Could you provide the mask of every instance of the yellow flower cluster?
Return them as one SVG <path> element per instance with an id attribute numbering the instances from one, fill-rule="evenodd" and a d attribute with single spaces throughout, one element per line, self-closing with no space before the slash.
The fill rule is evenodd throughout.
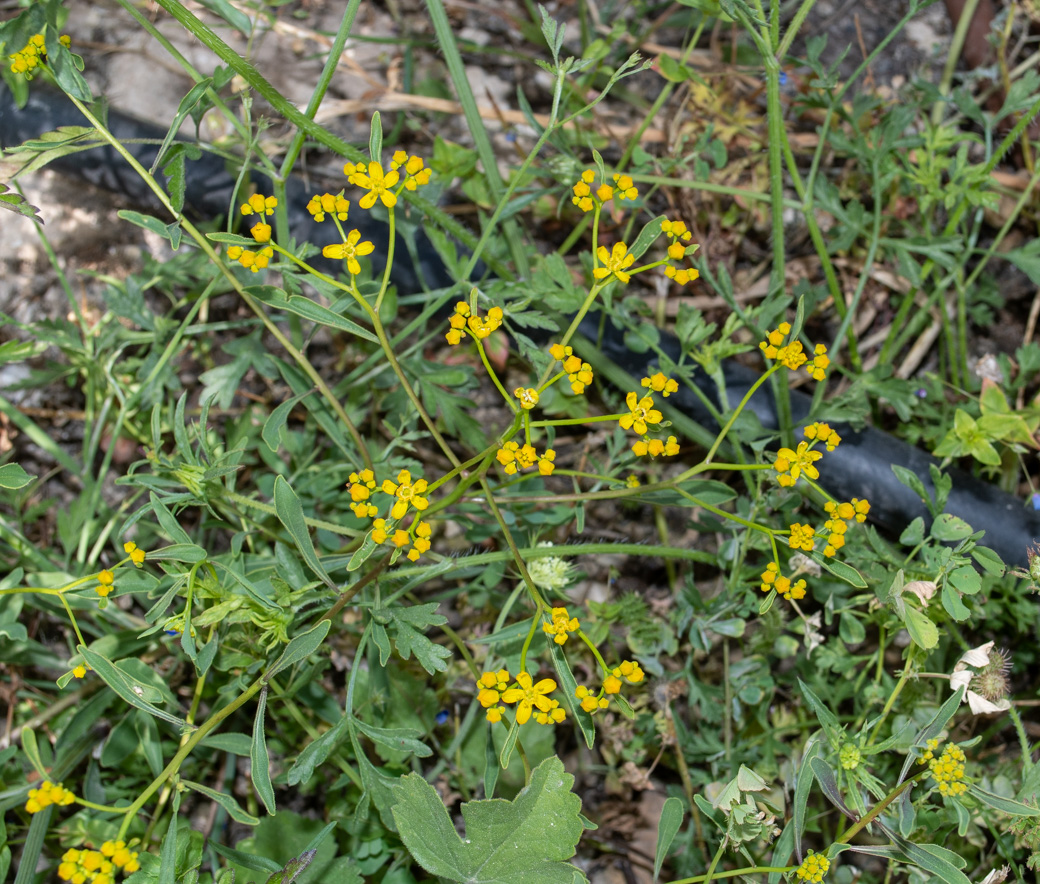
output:
<path id="1" fill-rule="evenodd" d="M 625 660 L 609 671 L 599 692 L 595 693 L 585 686 L 578 686 L 575 695 L 581 702 L 581 708 L 591 714 L 608 707 L 610 696 L 619 694 L 625 680 L 630 684 L 636 684 L 643 681 L 645 674 L 639 665 L 633 661 Z"/>
<path id="2" fill-rule="evenodd" d="M 592 383 L 593 373 L 591 366 L 573 354 L 573 348 L 569 346 L 565 347 L 557 343 L 550 346 L 550 353 L 554 359 L 562 363 L 564 372 L 568 373 L 568 380 L 574 393 L 579 395 L 583 393 L 586 387 Z"/>
<path id="3" fill-rule="evenodd" d="M 579 180 L 572 188 L 572 203 L 576 205 L 585 213 L 601 206 L 612 199 L 616 192 L 619 200 L 635 200 L 638 196 L 638 191 L 631 176 L 616 173 L 612 176 L 616 189 L 605 182 L 601 184 L 593 190 L 596 174 L 594 169 L 586 169 L 581 175 Z"/>
<path id="4" fill-rule="evenodd" d="M 139 870 L 138 853 L 130 850 L 123 841 L 105 841 L 100 850 L 86 849 L 69 849 L 63 855 L 57 873 L 59 879 L 74 884 L 113 884 L 117 870 L 121 870 L 125 874 L 130 874 Z"/>
<path id="5" fill-rule="evenodd" d="M 13 73 L 24 75 L 27 80 L 31 80 L 35 74 L 36 69 L 41 66 L 46 59 L 46 51 L 44 34 L 38 33 L 31 36 L 24 48 L 8 56 L 12 61 L 10 69 Z M 60 43 L 67 48 L 71 45 L 71 37 L 62 34 L 59 38 Z"/>
<path id="6" fill-rule="evenodd" d="M 75 678 L 80 679 L 85 677 L 87 671 L 92 671 L 92 667 L 88 664 L 82 663 L 72 668 L 72 673 Z"/>
<path id="7" fill-rule="evenodd" d="M 425 167 L 424 160 L 417 156 L 409 156 L 405 151 L 399 150 L 393 154 L 389 171 L 385 173 L 380 162 L 374 160 L 367 163 L 346 163 L 342 169 L 351 184 L 369 191 L 360 200 L 358 204 L 363 209 L 371 209 L 378 200 L 388 208 L 393 208 L 401 191 L 405 189 L 413 192 L 419 186 L 429 184 L 431 170 Z"/>
<path id="8" fill-rule="evenodd" d="M 830 532 L 827 538 L 824 556 L 833 557 L 838 549 L 844 546 L 847 529 L 851 521 L 864 522 L 871 506 L 868 501 L 864 499 L 853 498 L 851 502 L 835 503 L 829 500 L 825 505 L 825 511 L 831 516 L 824 524 L 824 530 Z"/>
<path id="9" fill-rule="evenodd" d="M 790 323 L 782 322 L 775 331 L 769 332 L 764 341 L 759 344 L 766 358 L 775 360 L 791 370 L 796 370 L 804 365 L 809 374 L 816 380 L 821 381 L 825 378 L 830 362 L 825 345 L 817 344 L 814 349 L 814 354 L 811 360 L 805 353 L 801 342 L 794 340 L 785 345 L 784 340 L 791 330 Z"/>
<path id="10" fill-rule="evenodd" d="M 824 856 L 810 852 L 795 871 L 797 879 L 815 884 L 820 884 L 830 867 L 830 861 Z"/>
<path id="11" fill-rule="evenodd" d="M 803 598 L 806 593 L 806 583 L 803 578 L 794 583 L 791 582 L 791 578 L 780 574 L 779 565 L 775 562 L 769 562 L 761 576 L 761 590 L 767 593 L 774 590 L 785 599 L 796 600 Z"/>
<path id="12" fill-rule="evenodd" d="M 491 307 L 486 317 L 482 317 L 472 312 L 470 305 L 464 301 L 459 301 L 455 306 L 455 310 L 449 321 L 451 328 L 446 335 L 447 342 L 453 346 L 460 343 L 464 334 L 469 334 L 478 341 L 486 338 L 493 332 L 502 326 L 503 312 L 500 307 Z"/>
<path id="13" fill-rule="evenodd" d="M 424 495 L 428 486 L 427 480 L 419 479 L 413 482 L 409 470 L 400 470 L 396 482 L 386 478 L 378 487 L 379 491 L 393 499 L 388 518 L 375 518 L 371 535 L 374 543 L 381 544 L 388 541 L 400 549 L 412 541 L 412 548 L 407 554 L 407 558 L 414 562 L 431 547 L 432 528 L 428 523 L 414 518 L 408 531 L 396 526 L 412 507 L 419 514 L 428 508 L 429 502 Z M 366 469 L 350 474 L 348 485 L 352 501 L 350 508 L 359 519 L 373 518 L 378 515 L 379 509 L 371 500 L 372 493 L 378 489 L 374 471 Z"/>
<path id="14" fill-rule="evenodd" d="M 545 476 L 550 476 L 555 468 L 555 451 L 549 448 L 540 456 L 531 444 L 520 445 L 514 441 L 506 441 L 496 454 L 496 458 L 503 466 L 506 473 L 510 475 L 515 475 L 520 471 L 528 469 L 537 464 L 540 475 Z"/>
<path id="15" fill-rule="evenodd" d="M 339 221 L 347 221 L 350 203 L 344 197 L 342 189 L 337 195 L 326 193 L 312 196 L 306 207 L 308 211 L 319 224 L 324 221 L 327 214 L 332 215 Z"/>
<path id="16" fill-rule="evenodd" d="M 927 748 L 918 763 L 928 763 L 931 778 L 935 781 L 941 796 L 960 796 L 968 790 L 965 780 L 965 765 L 966 757 L 962 749 L 954 743 L 948 741 L 939 757 L 934 756 L 934 750 L 938 748 L 939 739 L 932 739 L 927 742 Z"/>
<path id="17" fill-rule="evenodd" d="M 132 540 L 124 543 L 123 548 L 129 557 L 132 563 L 138 568 L 142 567 L 146 557 L 146 551 L 140 548 Z"/>
<path id="18" fill-rule="evenodd" d="M 45 781 L 37 788 L 29 790 L 25 810 L 32 815 L 51 805 L 64 806 L 71 804 L 76 800 L 72 792 L 64 788 L 62 783 L 55 784 L 50 781 Z"/>
<path id="19" fill-rule="evenodd" d="M 794 523 L 790 525 L 790 537 L 788 543 L 790 548 L 811 551 L 814 547 L 814 535 L 815 531 L 813 527 L 809 525 L 803 525 L 799 523 Z"/>
<path id="20" fill-rule="evenodd" d="M 543 623 L 543 630 L 547 635 L 552 635 L 555 643 L 561 645 L 565 643 L 569 633 L 574 632 L 581 628 L 577 618 L 570 617 L 566 607 L 553 607 L 551 611 L 551 623 Z"/>
<path id="21" fill-rule="evenodd" d="M 816 422 L 806 426 L 803 430 L 803 435 L 807 440 L 823 443 L 828 451 L 833 451 L 841 443 L 841 436 L 831 428 L 828 424 L 820 422 Z"/>
<path id="22" fill-rule="evenodd" d="M 109 569 L 104 569 L 97 574 L 98 585 L 94 589 L 101 598 L 106 598 L 112 591 L 114 587 L 114 575 Z"/>
<path id="23" fill-rule="evenodd" d="M 653 408 L 654 402 L 650 393 L 659 393 L 666 398 L 678 390 L 677 382 L 666 377 L 663 373 L 658 372 L 650 377 L 644 377 L 640 384 L 647 389 L 647 395 L 642 395 L 638 392 L 629 393 L 625 400 L 630 412 L 619 417 L 619 424 L 624 430 L 632 429 L 643 438 L 633 443 L 632 450 L 637 456 L 673 456 L 679 453 L 680 448 L 675 436 L 668 436 L 667 440 L 651 439 L 648 434 L 648 426 L 659 424 L 663 418 L 662 413 Z"/>
<path id="24" fill-rule="evenodd" d="M 360 275 L 361 267 L 358 258 L 371 254 L 375 248 L 374 244 L 370 241 L 360 241 L 362 235 L 358 229 L 353 229 L 347 235 L 345 241 L 324 246 L 322 252 L 324 257 L 334 260 L 342 260 L 346 262 L 348 272 L 352 275 Z"/>
<path id="25" fill-rule="evenodd" d="M 566 713 L 557 700 L 548 697 L 557 687 L 555 680 L 546 678 L 535 683 L 530 673 L 523 671 L 518 674 L 510 687 L 510 673 L 504 669 L 495 672 L 484 672 L 477 681 L 478 701 L 486 711 L 486 719 L 491 722 L 500 722 L 506 710 L 502 704 L 516 704 L 516 723 L 523 725 L 533 716 L 537 723 L 545 725 L 561 723 L 566 719 Z"/>
<path id="26" fill-rule="evenodd" d="M 267 267 L 274 254 L 273 250 L 269 245 L 255 252 L 239 246 L 228 246 L 227 255 L 230 260 L 236 261 L 254 273 Z"/>
<path id="27" fill-rule="evenodd" d="M 272 230 L 265 220 L 267 216 L 273 215 L 278 203 L 277 198 L 273 196 L 267 197 L 256 192 L 244 203 L 240 206 L 240 213 L 244 216 L 258 215 L 259 219 L 249 231 L 256 242 L 263 244 L 271 242 Z M 227 258 L 256 273 L 267 267 L 274 254 L 273 248 L 268 245 L 256 251 L 239 246 L 228 246 L 227 251 Z"/>
<path id="28" fill-rule="evenodd" d="M 681 220 L 673 221 L 666 219 L 662 223 L 662 230 L 670 241 L 667 251 L 668 258 L 673 261 L 681 261 L 686 255 L 686 244 L 692 239 L 692 234 Z M 684 285 L 699 279 L 699 271 L 692 268 L 678 268 L 669 263 L 664 266 L 664 275 L 680 285 Z"/>

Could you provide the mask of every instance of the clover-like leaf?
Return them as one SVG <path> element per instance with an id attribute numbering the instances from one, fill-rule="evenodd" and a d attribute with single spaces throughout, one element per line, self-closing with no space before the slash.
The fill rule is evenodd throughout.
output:
<path id="1" fill-rule="evenodd" d="M 447 880 L 469 884 L 569 884 L 584 877 L 568 860 L 573 856 L 583 829 L 580 816 L 581 800 L 571 792 L 573 777 L 565 772 L 562 762 L 555 756 L 543 761 L 532 773 L 529 785 L 512 801 L 497 799 L 464 802 L 461 813 L 465 822 L 465 838 L 460 837 L 436 789 L 415 772 L 400 779 L 392 812 L 400 835 L 415 860 L 430 873 Z"/>

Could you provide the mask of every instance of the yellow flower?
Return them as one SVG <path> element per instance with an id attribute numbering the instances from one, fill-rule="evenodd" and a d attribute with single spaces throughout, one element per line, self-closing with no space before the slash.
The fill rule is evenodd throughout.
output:
<path id="1" fill-rule="evenodd" d="M 539 724 L 546 725 L 561 723 L 566 720 L 566 714 L 565 709 L 561 708 L 558 700 L 549 700 L 550 708 L 545 711 L 539 711 L 534 714 L 535 721 Z"/>
<path id="2" fill-rule="evenodd" d="M 64 788 L 62 783 L 55 784 L 50 781 L 45 781 L 37 788 L 29 790 L 25 807 L 26 811 L 31 814 L 36 813 L 50 805 L 66 806 L 75 802 L 75 797 L 72 792 Z"/>
<path id="3" fill-rule="evenodd" d="M 680 285 L 685 285 L 698 279 L 700 275 L 698 270 L 694 269 L 677 269 L 670 265 L 665 265 L 663 271 L 666 277 L 672 279 Z"/>
<path id="4" fill-rule="evenodd" d="M 596 712 L 609 706 L 609 702 L 608 698 L 602 695 L 602 691 L 597 695 L 584 686 L 578 686 L 575 693 L 575 697 L 581 701 L 581 708 L 586 712 L 591 714 Z"/>
<path id="5" fill-rule="evenodd" d="M 107 597 L 112 591 L 114 587 L 114 574 L 109 570 L 105 569 L 98 573 L 97 578 L 99 584 L 95 589 L 98 595 L 103 598 Z"/>
<path id="6" fill-rule="evenodd" d="M 347 220 L 350 202 L 343 197 L 343 192 L 335 195 L 327 193 L 320 195 L 314 195 L 308 203 L 306 207 L 309 213 L 314 217 L 317 222 L 323 222 L 327 214 L 334 214 L 339 221 Z"/>
<path id="7" fill-rule="evenodd" d="M 648 388 L 653 392 L 661 393 L 665 398 L 678 391 L 678 383 L 673 379 L 668 378 L 662 372 L 658 372 L 650 377 L 644 377 L 641 381 L 641 385 Z"/>
<path id="8" fill-rule="evenodd" d="M 531 675 L 527 672 L 520 672 L 516 677 L 517 687 L 506 690 L 502 695 L 502 701 L 509 704 L 517 703 L 516 716 L 517 724 L 524 724 L 531 718 L 532 708 L 537 708 L 540 712 L 549 713 L 554 708 L 552 703 L 546 695 L 552 693 L 556 688 L 556 682 L 547 678 L 534 683 Z"/>
<path id="9" fill-rule="evenodd" d="M 414 191 L 419 186 L 428 184 L 431 176 L 431 170 L 425 167 L 424 161 L 421 157 L 413 155 L 409 157 L 405 151 L 400 150 L 394 153 L 391 164 L 391 169 L 396 170 L 403 166 L 406 174 L 404 184 L 405 190 Z"/>
<path id="10" fill-rule="evenodd" d="M 591 196 L 592 192 L 591 187 L 595 177 L 595 172 L 591 169 L 587 169 L 582 173 L 581 178 L 572 188 L 573 195 L 572 202 L 576 205 L 584 212 L 592 211 L 596 204 Z"/>
<path id="11" fill-rule="evenodd" d="M 373 542 L 377 544 L 381 544 L 386 541 L 388 535 L 387 530 L 387 524 L 385 519 L 380 518 L 373 521 L 373 529 L 371 535 Z"/>
<path id="12" fill-rule="evenodd" d="M 250 230 L 250 232 L 256 242 L 265 243 L 271 241 L 272 230 L 271 226 L 259 220 Z"/>
<path id="13" fill-rule="evenodd" d="M 74 677 L 78 679 L 84 678 L 87 670 L 85 664 L 81 664 L 73 668 L 72 672 Z"/>
<path id="14" fill-rule="evenodd" d="M 427 522 L 421 521 L 415 527 L 415 539 L 413 543 L 413 549 L 407 553 L 407 558 L 414 562 L 418 560 L 421 555 L 429 550 L 431 546 L 430 538 L 432 534 L 432 528 Z"/>
<path id="15" fill-rule="evenodd" d="M 810 852 L 796 870 L 795 875 L 799 880 L 819 884 L 830 867 L 830 861 L 824 856 Z"/>
<path id="16" fill-rule="evenodd" d="M 554 607 L 551 611 L 551 623 L 542 623 L 543 630 L 546 634 L 554 636 L 554 642 L 561 645 L 565 643 L 569 633 L 577 631 L 580 627 L 579 621 L 575 618 L 570 617 L 566 607 Z"/>
<path id="17" fill-rule="evenodd" d="M 638 393 L 630 392 L 626 398 L 626 405 L 631 410 L 629 414 L 622 415 L 619 419 L 619 424 L 624 430 L 633 429 L 639 435 L 647 434 L 647 425 L 659 424 L 663 418 L 661 412 L 653 409 L 653 399 L 649 396 L 639 397 Z"/>
<path id="18" fill-rule="evenodd" d="M 361 273 L 361 266 L 356 258 L 366 256 L 374 251 L 374 244 L 369 241 L 359 242 L 361 235 L 359 230 L 355 229 L 349 232 L 346 242 L 327 245 L 323 249 L 322 253 L 324 257 L 336 260 L 346 260 L 348 272 L 353 275 Z"/>
<path id="19" fill-rule="evenodd" d="M 790 525 L 790 537 L 788 542 L 789 548 L 811 551 L 814 547 L 814 528 L 809 525 L 803 525 L 799 523 L 794 523 Z"/>
<path id="20" fill-rule="evenodd" d="M 350 180 L 356 186 L 370 190 L 359 200 L 359 206 L 366 210 L 372 208 L 378 199 L 388 208 L 395 207 L 397 200 L 397 195 L 390 189 L 397 185 L 400 179 L 398 171 L 394 169 L 384 175 L 382 167 L 380 163 L 374 161 L 367 164 L 367 168 L 362 164 L 358 169 L 365 168 L 365 171 L 355 171 Z"/>
<path id="21" fill-rule="evenodd" d="M 369 502 L 371 493 L 376 487 L 375 474 L 370 470 L 366 469 L 358 473 L 353 471 L 350 475 L 348 484 L 352 501 L 350 507 L 358 518 L 373 518 L 378 511 L 374 504 Z"/>
<path id="22" fill-rule="evenodd" d="M 467 319 L 467 326 L 469 331 L 476 339 L 481 340 L 486 338 L 501 326 L 503 317 L 503 310 L 499 307 L 491 307 L 486 318 L 482 318 L 477 315 L 470 315 Z"/>
<path id="23" fill-rule="evenodd" d="M 803 578 L 792 584 L 790 578 L 780 574 L 778 564 L 771 561 L 761 575 L 761 591 L 766 592 L 773 590 L 786 599 L 791 600 L 797 600 L 805 597 L 806 584 Z"/>
<path id="24" fill-rule="evenodd" d="M 396 484 L 388 479 L 384 480 L 381 489 L 383 493 L 396 498 L 391 513 L 392 519 L 399 520 L 404 516 L 410 505 L 420 512 L 428 508 L 428 500 L 422 496 L 429 484 L 422 478 L 413 483 L 408 470 L 402 470 L 398 475 Z"/>
<path id="25" fill-rule="evenodd" d="M 272 248 L 268 246 L 256 252 L 237 246 L 230 246 L 227 250 L 228 258 L 239 263 L 254 273 L 267 267 L 274 253 Z"/>
<path id="26" fill-rule="evenodd" d="M 806 439 L 814 440 L 824 443 L 828 451 L 832 451 L 841 443 L 841 437 L 826 423 L 817 422 L 806 426 L 803 430 L 803 434 Z"/>
<path id="27" fill-rule="evenodd" d="M 822 344 L 817 344 L 814 349 L 814 358 L 805 364 L 805 368 L 815 380 L 820 381 L 824 380 L 826 375 L 826 370 L 829 366 L 830 360 L 826 353 L 826 347 Z"/>
<path id="28" fill-rule="evenodd" d="M 799 442 L 796 452 L 785 447 L 779 449 L 774 466 L 779 484 L 784 487 L 794 486 L 799 476 L 803 473 L 809 478 L 814 480 L 819 477 L 818 471 L 813 464 L 822 457 L 821 452 L 810 450 L 807 442 Z"/>
<path id="29" fill-rule="evenodd" d="M 953 742 L 946 744 L 941 755 L 937 758 L 929 751 L 930 758 L 928 764 L 930 775 L 934 780 L 940 793 L 944 796 L 958 796 L 964 794 L 967 790 L 967 785 L 964 781 L 966 757 L 962 749 Z M 929 743 L 929 750 L 936 748 Z"/>
<path id="30" fill-rule="evenodd" d="M 600 246 L 597 252 L 598 259 L 603 266 L 597 267 L 593 270 L 593 274 L 596 279 L 604 279 L 612 274 L 622 283 L 629 282 L 631 275 L 625 271 L 635 262 L 635 256 L 629 252 L 625 242 L 614 243 L 612 250 L 608 252 L 605 246 Z"/>
<path id="31" fill-rule="evenodd" d="M 665 442 L 659 439 L 651 439 L 648 437 L 637 441 L 632 445 L 632 452 L 638 456 L 648 456 L 652 457 L 663 456 L 673 456 L 679 453 L 680 449 L 675 436 L 669 436 Z"/>
<path id="32" fill-rule="evenodd" d="M 247 202 L 242 205 L 240 210 L 242 215 L 247 216 L 255 213 L 264 216 L 273 215 L 278 203 L 277 198 L 273 196 L 265 197 L 261 194 L 257 193 L 250 196 Z"/>
<path id="33" fill-rule="evenodd" d="M 517 387 L 514 391 L 514 395 L 520 402 L 521 407 L 525 410 L 531 410 L 538 404 L 539 398 L 538 392 L 533 388 L 527 388 Z"/>
<path id="34" fill-rule="evenodd" d="M 146 552 L 131 541 L 127 541 L 123 546 L 124 552 L 128 554 L 131 560 L 136 567 L 141 567 L 146 557 Z"/>
<path id="35" fill-rule="evenodd" d="M 606 694 L 619 694 L 623 683 L 618 675 L 611 674 L 604 680 L 603 689 Z"/>
<path id="36" fill-rule="evenodd" d="M 622 175 L 615 172 L 613 179 L 618 191 L 618 198 L 621 200 L 633 200 L 637 198 L 638 192 L 631 177 L 627 175 Z"/>
<path id="37" fill-rule="evenodd" d="M 645 675 L 643 671 L 636 662 L 625 660 L 617 667 L 612 670 L 613 677 L 623 677 L 632 684 L 638 683 L 644 680 Z"/>
<path id="38" fill-rule="evenodd" d="M 555 468 L 555 451 L 551 449 L 547 449 L 544 454 L 539 456 L 538 461 L 538 466 L 539 474 L 543 476 L 548 476 L 552 474 Z"/>

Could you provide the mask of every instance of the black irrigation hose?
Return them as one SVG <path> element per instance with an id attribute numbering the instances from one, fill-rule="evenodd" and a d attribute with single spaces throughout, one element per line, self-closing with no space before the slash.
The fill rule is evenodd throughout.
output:
<path id="1" fill-rule="evenodd" d="M 842 438 L 841 446 L 825 455 L 826 468 L 821 473 L 821 483 L 836 498 L 864 497 L 871 502 L 870 520 L 897 535 L 918 515 L 929 523 L 928 511 L 915 492 L 898 481 L 891 465 L 899 464 L 918 476 L 928 491 L 933 491 L 929 467 L 939 461 L 918 449 L 872 427 L 857 431 L 846 425 L 834 425 Z M 953 483 L 946 510 L 987 533 L 982 542 L 992 548 L 1010 565 L 1026 566 L 1027 548 L 1040 534 L 1040 512 L 1026 508 L 1021 500 L 958 469 L 947 469 Z M 6 90 L 0 90 L 0 147 L 9 148 L 63 125 L 83 125 L 77 110 L 59 94 L 34 88 L 27 107 L 17 110 Z M 153 195 L 112 148 L 100 148 L 56 160 L 51 167 L 80 177 L 97 186 L 118 193 L 134 204 L 160 209 Z M 228 211 L 235 180 L 220 157 L 204 152 L 201 159 L 187 162 L 186 204 L 198 217 L 218 217 Z M 417 243 L 418 266 L 397 259 L 392 270 L 392 281 L 402 293 L 418 292 L 423 280 L 429 288 L 443 288 L 453 284 L 437 254 L 420 229 Z M 286 183 L 290 224 L 298 240 L 316 241 L 317 226 L 305 207 L 312 191 L 296 177 Z M 646 357 L 628 350 L 620 331 L 608 322 L 599 346 L 604 355 L 633 376 L 641 376 L 647 370 Z M 161 128 L 112 111 L 108 115 L 109 130 L 126 143 L 135 138 L 162 141 L 167 131 Z M 717 429 L 717 423 L 694 392 L 683 388 L 668 402 L 705 428 Z M 728 401 L 737 403 L 760 375 L 743 365 L 729 361 L 724 367 Z M 387 227 L 367 214 L 358 213 L 350 222 L 378 246 L 373 257 L 386 253 Z M 765 428 L 777 428 L 777 418 L 772 397 L 764 388 L 753 396 L 748 406 Z M 798 391 L 791 391 L 791 405 L 794 421 L 803 422 L 809 413 L 811 398 Z M 662 332 L 660 346 L 669 359 L 680 360 L 681 343 L 672 335 Z M 156 145 L 127 144 L 131 151 L 146 166 L 153 164 Z M 701 372 L 701 390 L 717 401 L 713 382 Z M 581 330 L 596 339 L 594 323 L 586 323 Z M 407 255 L 402 241 L 397 242 L 397 256 Z"/>

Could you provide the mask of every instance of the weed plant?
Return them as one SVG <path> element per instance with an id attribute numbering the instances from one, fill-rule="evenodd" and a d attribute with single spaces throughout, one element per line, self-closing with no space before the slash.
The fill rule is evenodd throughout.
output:
<path id="1" fill-rule="evenodd" d="M 933 467 L 934 492 L 902 470 L 931 513 L 890 537 L 871 526 L 869 494 L 838 501 L 824 487 L 838 422 L 899 415 L 909 437 L 945 458 L 973 459 L 1021 488 L 1040 418 L 1034 394 L 1040 351 L 1029 341 L 1002 362 L 1003 378 L 979 383 L 969 364 L 969 330 L 990 321 L 997 293 L 986 275 L 998 254 L 1040 282 L 1036 241 L 1002 252 L 1005 236 L 1028 216 L 1037 171 L 993 235 L 985 212 L 999 209 L 995 168 L 1040 111 L 1035 74 L 1008 75 L 1003 107 L 984 111 L 967 88 L 913 83 L 899 99 L 849 89 L 898 29 L 843 83 L 812 39 L 803 59 L 790 54 L 814 1 L 688 0 L 663 12 L 643 5 L 598 37 L 593 7 L 581 4 L 578 44 L 541 8 L 525 26 L 528 58 L 553 84 L 545 118 L 518 92 L 534 143 L 503 176 L 442 0 L 427 0 L 431 28 L 472 137 L 472 147 L 437 138 L 426 154 L 386 142 L 378 111 L 363 151 L 314 121 L 361 5 L 349 1 L 308 107 L 297 109 L 224 39 L 270 22 L 279 5 L 213 5 L 216 29 L 175 0 L 156 4 L 221 61 L 210 73 L 196 70 L 131 2 L 119 3 L 194 81 L 150 170 L 112 135 L 82 73 L 74 17 L 49 0 L 0 25 L 12 94 L 55 83 L 81 111 L 84 125 L 48 133 L 7 153 L 27 171 L 104 143 L 117 150 L 165 208 L 119 215 L 168 241 L 171 259 L 106 287 L 102 313 L 90 316 L 70 293 L 68 320 L 6 325 L 3 361 L 30 365 L 29 387 L 74 389 L 84 413 L 83 447 L 73 452 L 4 394 L 0 406 L 22 441 L 4 454 L 0 625 L 8 709 L 0 766 L 0 876 L 16 881 L 127 882 L 569 882 L 591 878 L 616 831 L 594 831 L 607 790 L 664 790 L 654 856 L 631 855 L 644 880 L 947 882 L 1030 880 L 1040 844 L 1033 734 L 1020 713 L 1036 693 L 1036 552 L 1027 572 L 1007 568 L 972 525 L 944 511 L 951 480 Z M 237 188 L 224 220 L 193 224 L 183 202 L 196 146 L 176 139 L 182 121 L 221 113 L 238 136 Z M 733 270 L 699 251 L 694 232 L 719 226 L 768 238 L 768 284 L 757 302 L 738 297 Z M 285 188 L 306 146 L 338 156 L 344 176 L 306 204 L 323 235 L 310 243 L 295 234 Z M 709 36 L 726 35 L 733 64 L 760 79 L 762 100 L 734 99 L 690 61 Z M 421 226 L 456 283 L 411 297 L 391 282 Z M 886 334 L 868 341 L 857 323 L 872 274 L 883 266 L 903 280 Z M 670 360 L 659 345 L 665 316 L 647 293 L 711 291 L 727 309 L 715 322 L 683 298 L 673 321 L 682 357 Z M 622 144 L 590 125 L 603 101 L 633 102 L 649 77 L 659 91 Z M 715 109 L 660 151 L 646 134 L 677 96 Z M 895 370 L 934 319 L 939 371 L 924 383 Z M 788 212 L 802 220 L 818 278 L 789 285 Z M 647 359 L 645 376 L 630 377 L 604 357 L 596 338 L 612 328 Z M 764 370 L 740 401 L 726 401 L 721 361 L 738 355 Z M 261 151 L 254 96 L 294 127 L 278 153 Z M 695 390 L 718 418 L 715 431 L 668 407 L 681 386 Z M 599 584 L 637 562 L 639 587 L 582 601 L 581 580 Z M 479 207 L 473 229 L 438 208 L 438 197 L 457 184 Z M 649 66 L 634 52 L 666 23 L 684 42 Z M 776 396 L 780 431 L 765 430 L 746 408 L 758 388 Z M 810 419 L 793 423 L 788 392 L 804 382 L 816 389 Z M 3 207 L 42 222 L 16 184 L 7 184 Z M 386 220 L 385 248 L 361 235 L 365 212 Z M 553 252 L 534 233 L 550 218 L 568 232 Z M 130 439 L 140 458 L 122 467 L 113 452 Z M 198 385 L 182 385 L 180 367 L 203 363 Z M 26 441 L 50 474 L 29 475 Z M 815 136 L 809 153 L 793 134 L 808 123 Z M 213 309 L 229 296 L 250 318 Z"/>

